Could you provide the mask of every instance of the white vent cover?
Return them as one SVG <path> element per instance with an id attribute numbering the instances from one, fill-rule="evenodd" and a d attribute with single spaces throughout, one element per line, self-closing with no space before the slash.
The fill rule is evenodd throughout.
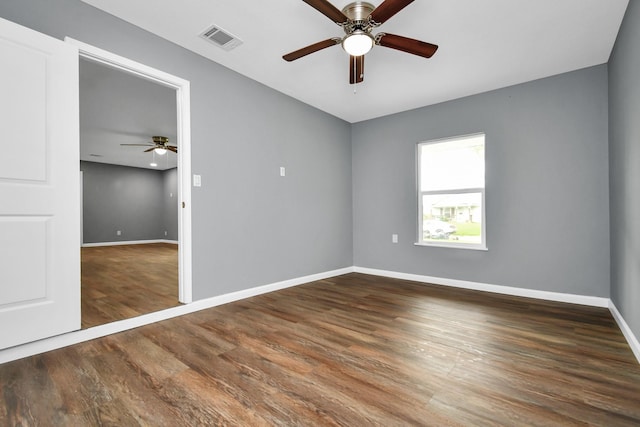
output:
<path id="1" fill-rule="evenodd" d="M 243 43 L 243 41 L 226 31 L 215 25 L 209 27 L 202 32 L 199 36 L 223 49 L 228 51 L 233 49 L 237 47 Z"/>

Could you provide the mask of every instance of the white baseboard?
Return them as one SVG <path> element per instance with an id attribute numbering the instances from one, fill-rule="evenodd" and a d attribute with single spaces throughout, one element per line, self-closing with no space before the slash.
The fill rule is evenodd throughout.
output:
<path id="1" fill-rule="evenodd" d="M 180 241 L 176 240 L 161 239 L 156 242 L 161 243 L 173 244 L 178 245 Z"/>
<path id="2" fill-rule="evenodd" d="M 107 242 L 87 243 L 83 243 L 81 247 L 96 247 L 109 246 L 130 245 L 150 244 L 155 243 L 161 243 L 178 244 L 178 241 L 173 240 L 161 239 L 157 239 L 155 240 L 147 240 L 125 241 Z"/>
<path id="3" fill-rule="evenodd" d="M 219 305 L 248 298 L 259 295 L 311 282 L 325 279 L 353 272 L 353 267 L 348 267 L 340 269 L 287 280 L 235 292 L 208 299 L 195 301 L 188 306 L 203 304 L 207 305 L 209 301 L 215 299 L 217 303 L 214 305 Z M 213 306 L 205 306 L 200 309 L 212 307 Z"/>
<path id="4" fill-rule="evenodd" d="M 355 272 L 420 282 L 488 292 L 553 301 L 571 303 L 605 308 L 609 308 L 609 299 L 607 298 L 578 295 L 536 290 L 521 288 L 496 285 L 474 282 L 412 274 L 358 267 L 354 267 Z"/>
<path id="5" fill-rule="evenodd" d="M 341 275 L 353 272 L 353 267 L 339 269 L 287 280 L 197 301 L 187 304 L 132 318 L 73 332 L 68 333 L 6 349 L 0 351 L 0 364 L 42 353 L 128 330 L 213 307 L 235 301 L 294 286 Z"/>
<path id="6" fill-rule="evenodd" d="M 609 309 L 621 330 L 627 341 L 631 349 L 640 364 L 640 343 L 618 310 L 614 303 L 611 300 L 609 303 Z"/>

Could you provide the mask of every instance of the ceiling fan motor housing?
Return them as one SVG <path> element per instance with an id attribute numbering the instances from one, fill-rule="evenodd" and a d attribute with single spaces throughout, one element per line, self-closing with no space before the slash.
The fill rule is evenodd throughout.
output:
<path id="1" fill-rule="evenodd" d="M 370 14 L 376 7 L 370 3 L 357 1 L 347 5 L 342 9 L 342 13 L 350 19 L 342 25 L 347 34 L 351 34 L 359 30 L 368 33 L 372 30 L 375 25 L 369 19 Z"/>
<path id="2" fill-rule="evenodd" d="M 152 139 L 155 144 L 165 146 L 169 142 L 169 138 L 168 137 L 160 136 L 153 136 Z"/>

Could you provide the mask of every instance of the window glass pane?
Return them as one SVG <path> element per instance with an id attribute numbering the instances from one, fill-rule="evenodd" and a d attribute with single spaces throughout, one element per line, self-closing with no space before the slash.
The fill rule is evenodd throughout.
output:
<path id="1" fill-rule="evenodd" d="M 420 145 L 420 191 L 431 191 L 473 188 L 484 188 L 484 135 L 476 135 L 456 140 L 424 144 Z"/>
<path id="2" fill-rule="evenodd" d="M 476 192 L 474 193 L 466 193 L 427 195 L 422 195 L 422 240 L 425 241 L 482 244 L 482 193 Z"/>

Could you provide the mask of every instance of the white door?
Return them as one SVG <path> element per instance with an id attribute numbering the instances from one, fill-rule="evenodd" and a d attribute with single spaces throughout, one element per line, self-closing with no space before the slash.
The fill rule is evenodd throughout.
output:
<path id="1" fill-rule="evenodd" d="M 78 50 L 74 47 L 0 18 L 0 349 L 79 329 L 80 317 L 79 176 Z"/>

